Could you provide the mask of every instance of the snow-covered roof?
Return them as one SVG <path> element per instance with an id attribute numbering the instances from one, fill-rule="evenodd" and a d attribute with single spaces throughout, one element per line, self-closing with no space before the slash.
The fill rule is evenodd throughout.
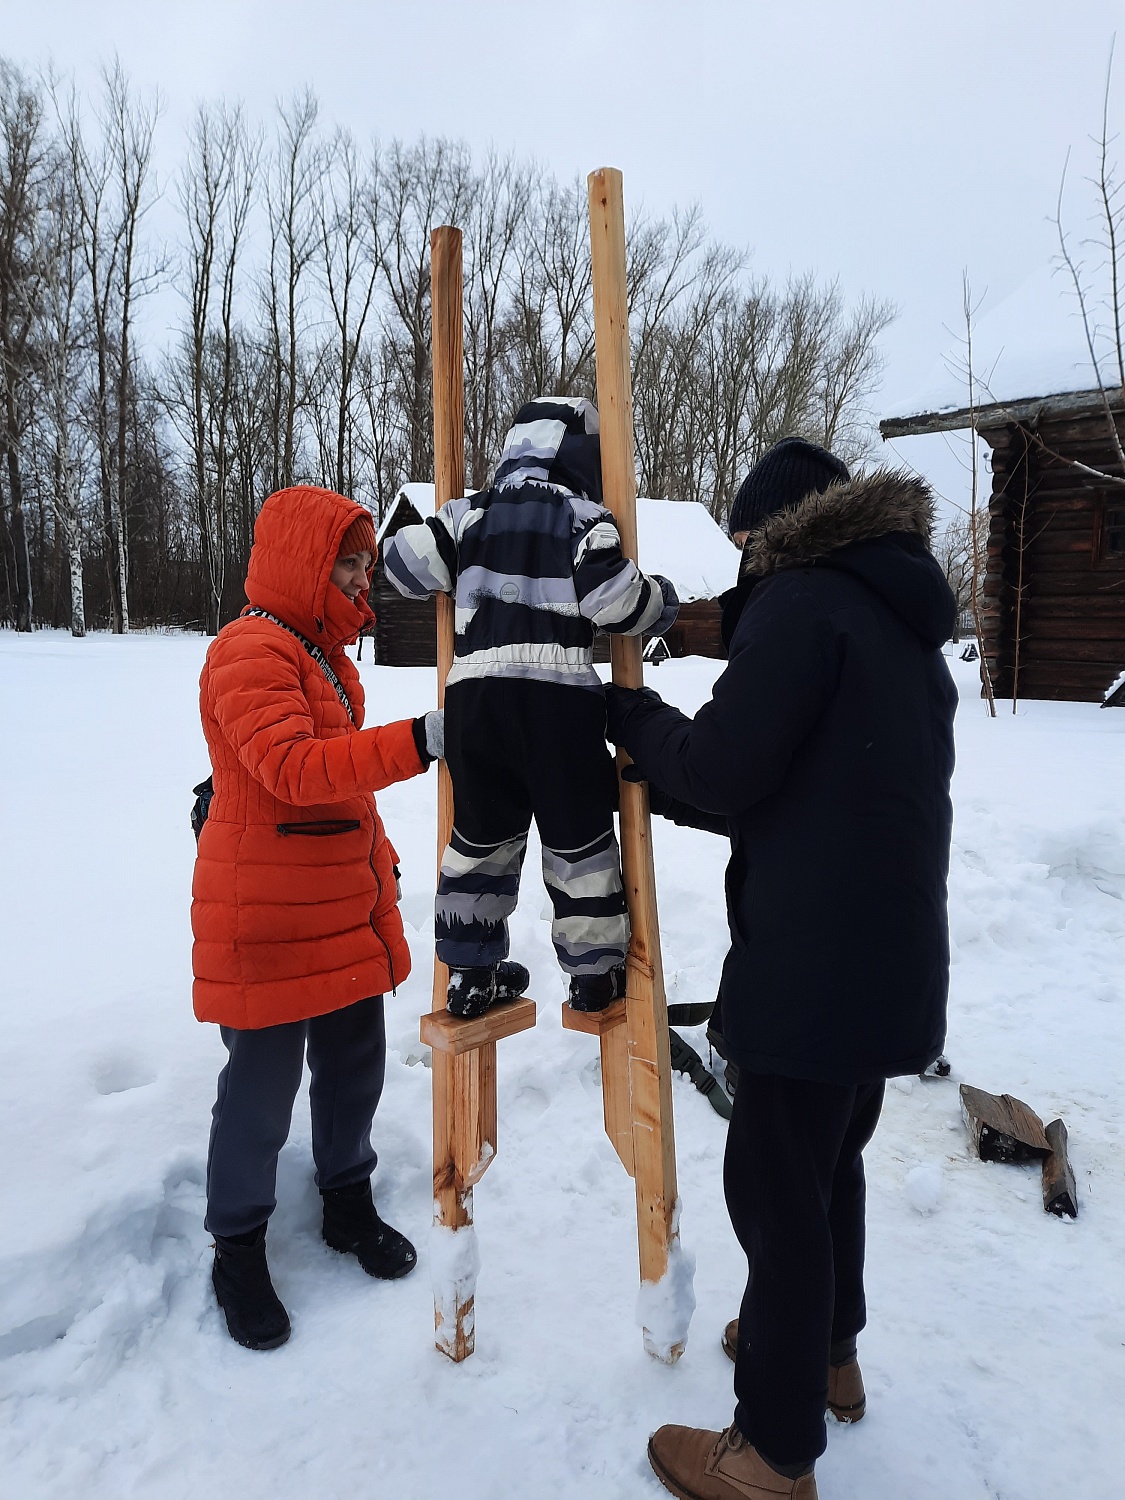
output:
<path id="1" fill-rule="evenodd" d="M 1089 355 L 1079 304 L 1068 273 L 1046 264 L 1023 281 L 1013 292 L 990 308 L 986 306 L 973 321 L 973 368 L 977 408 L 1089 391 L 1099 383 Z M 949 354 L 925 384 L 906 400 L 893 402 L 882 416 L 888 426 L 899 427 L 906 418 L 944 413 L 964 413 L 969 404 L 963 331 L 960 326 L 952 330 Z M 1090 315 L 1098 326 L 1095 343 L 1106 388 L 1117 386 L 1116 363 L 1103 335 L 1105 320 L 1099 308 L 1091 306 Z"/>
<path id="2" fill-rule="evenodd" d="M 671 578 L 683 603 L 713 598 L 733 586 L 737 579 L 740 553 L 701 502 L 677 501 L 637 498 L 638 546 L 642 568 Z M 435 486 L 431 483 L 411 483 L 403 485 L 398 499 L 405 497 L 423 519 L 434 515 Z M 377 535 L 380 541 L 398 505 L 397 499 L 382 521 Z"/>
<path id="3" fill-rule="evenodd" d="M 678 501 L 638 498 L 637 503 L 639 561 L 644 570 L 670 577 L 683 603 L 714 598 L 736 584 L 741 554 L 703 504 L 697 501 Z"/>
<path id="4" fill-rule="evenodd" d="M 396 511 L 400 501 L 404 498 L 412 505 L 423 520 L 434 515 L 435 509 L 435 487 L 434 483 L 413 482 L 402 485 L 393 504 L 389 507 L 377 529 L 377 541 L 381 545 L 384 534 Z"/>

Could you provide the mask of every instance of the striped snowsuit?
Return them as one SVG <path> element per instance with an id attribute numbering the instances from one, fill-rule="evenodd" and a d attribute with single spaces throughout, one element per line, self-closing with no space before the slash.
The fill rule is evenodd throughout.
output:
<path id="1" fill-rule="evenodd" d="M 670 582 L 643 574 L 623 556 L 616 524 L 601 503 L 597 410 L 586 400 L 543 398 L 520 409 L 491 489 L 449 503 L 431 521 L 401 530 L 384 545 L 385 574 L 401 593 L 419 598 L 442 590 L 455 598 L 455 659 L 448 679 L 446 741 L 455 802 L 455 829 L 439 875 L 435 928 L 438 956 L 455 967 L 491 964 L 508 955 L 507 918 L 515 908 L 528 829 L 534 816 L 543 846 L 544 877 L 554 910 L 552 937 L 560 966 L 571 975 L 604 973 L 623 961 L 630 934 L 613 820 L 616 782 L 605 741 L 602 685 L 591 663 L 594 632 L 662 634 L 674 622 L 679 605 Z"/>

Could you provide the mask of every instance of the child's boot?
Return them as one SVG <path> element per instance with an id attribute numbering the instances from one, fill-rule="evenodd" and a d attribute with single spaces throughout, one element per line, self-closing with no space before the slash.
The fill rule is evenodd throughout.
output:
<path id="1" fill-rule="evenodd" d="M 265 1254 L 266 1224 L 247 1234 L 229 1238 L 216 1235 L 212 1279 L 217 1301 L 225 1316 L 228 1332 L 233 1340 L 244 1347 L 255 1350 L 273 1349 L 286 1342 L 291 1334 L 290 1320 L 272 1285 Z"/>
<path id="2" fill-rule="evenodd" d="M 624 996 L 626 971 L 623 963 L 606 972 L 595 975 L 576 975 L 571 977 L 569 993 L 569 1003 L 572 1009 L 583 1012 L 597 1012 L 605 1009 L 616 999 Z"/>
<path id="3" fill-rule="evenodd" d="M 512 1000 L 524 996 L 530 984 L 530 972 L 522 965 L 505 959 L 496 966 L 496 1001 L 500 1002 Z"/>
<path id="4" fill-rule="evenodd" d="M 495 966 L 477 966 L 473 967 L 450 967 L 447 993 L 447 1008 L 450 1014 L 463 1018 L 474 1018 L 483 1015 L 497 998 L 497 977 Z"/>
<path id="5" fill-rule="evenodd" d="M 479 1017 L 493 1004 L 516 999 L 524 994 L 530 982 L 529 971 L 520 964 L 505 960 L 493 966 L 451 968 L 447 996 L 447 1008 L 451 1014 L 464 1018 Z"/>

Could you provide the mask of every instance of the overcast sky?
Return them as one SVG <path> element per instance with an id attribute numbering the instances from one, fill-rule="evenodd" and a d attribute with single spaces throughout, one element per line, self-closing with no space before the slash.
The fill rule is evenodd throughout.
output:
<path id="1" fill-rule="evenodd" d="M 1073 210 L 1078 233 L 1089 207 L 1080 180 L 1091 161 L 1090 134 L 1098 129 L 1111 36 L 1125 14 L 1120 0 L 942 0 L 853 0 L 846 4 L 809 0 L 681 0 L 572 0 L 535 5 L 534 0 L 311 0 L 162 0 L 0 0 L 0 52 L 31 70 L 52 61 L 87 86 L 116 50 L 137 86 L 162 90 L 161 161 L 174 166 L 193 107 L 201 98 L 241 98 L 263 120 L 277 98 L 311 83 L 328 122 L 348 124 L 361 138 L 443 133 L 537 158 L 564 178 L 610 164 L 623 170 L 627 202 L 662 212 L 697 200 L 715 234 L 752 252 L 754 269 L 783 279 L 790 270 L 837 278 L 849 298 L 867 292 L 893 299 L 901 314 L 883 342 L 888 364 L 879 406 L 888 411 L 933 394 L 956 341 L 964 267 L 987 310 L 1049 264 L 1055 247 L 1051 216 L 1068 147 L 1074 147 Z M 963 483 L 940 438 L 901 444 L 900 454 L 926 470 L 947 494 Z M 1125 55 L 1120 55 L 1110 119 L 1125 128 Z"/>

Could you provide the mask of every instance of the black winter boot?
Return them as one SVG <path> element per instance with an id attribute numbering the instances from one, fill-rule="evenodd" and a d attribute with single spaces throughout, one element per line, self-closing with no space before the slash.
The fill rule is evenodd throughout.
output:
<path id="1" fill-rule="evenodd" d="M 451 1014 L 465 1019 L 482 1015 L 494 1004 L 512 1000 L 525 994 L 530 982 L 529 971 L 522 965 L 509 961 L 501 961 L 497 965 L 466 968 L 451 968 L 447 995 L 447 1008 Z"/>
<path id="2" fill-rule="evenodd" d="M 372 1277 L 389 1280 L 404 1277 L 415 1268 L 417 1258 L 414 1246 L 399 1232 L 381 1220 L 373 1204 L 370 1180 L 366 1179 L 359 1183 L 335 1190 L 322 1190 L 323 1212 L 323 1238 L 330 1247 L 338 1252 L 355 1254 L 363 1270 Z"/>
<path id="3" fill-rule="evenodd" d="M 626 969 L 623 963 L 602 974 L 572 976 L 569 991 L 569 1004 L 573 1010 L 584 1012 L 596 1012 L 606 1009 L 614 1000 L 626 995 Z"/>
<path id="4" fill-rule="evenodd" d="M 473 1018 L 483 1015 L 497 999 L 497 977 L 495 968 L 491 966 L 451 968 L 447 992 L 447 1008 L 450 1014 L 463 1018 Z"/>
<path id="5" fill-rule="evenodd" d="M 272 1285 L 265 1254 L 266 1224 L 248 1234 L 230 1238 L 215 1235 L 215 1252 L 212 1279 L 217 1301 L 224 1313 L 229 1334 L 234 1341 L 247 1348 L 257 1350 L 273 1349 L 285 1343 L 291 1335 L 290 1320 Z"/>
<path id="6" fill-rule="evenodd" d="M 512 961 L 501 961 L 496 967 L 496 1002 L 508 1001 L 524 996 L 530 984 L 529 972 L 524 966 Z"/>

